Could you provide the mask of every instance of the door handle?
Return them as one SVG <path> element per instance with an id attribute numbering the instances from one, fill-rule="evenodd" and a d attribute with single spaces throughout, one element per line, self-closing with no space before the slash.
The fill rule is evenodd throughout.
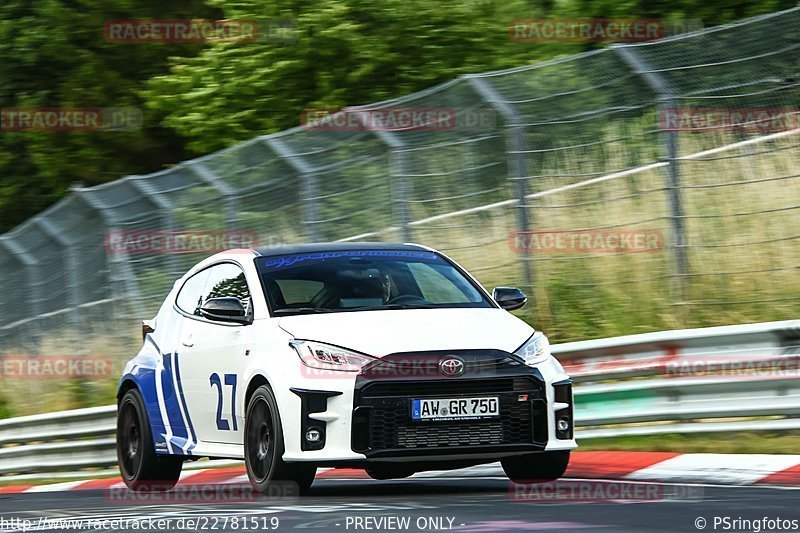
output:
<path id="1" fill-rule="evenodd" d="M 193 347 L 194 343 L 192 339 L 193 335 L 190 331 L 181 342 L 183 346 L 188 347 Z"/>

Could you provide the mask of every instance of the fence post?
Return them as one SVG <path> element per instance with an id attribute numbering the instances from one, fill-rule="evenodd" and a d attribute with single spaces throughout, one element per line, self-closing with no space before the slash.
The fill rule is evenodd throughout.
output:
<path id="1" fill-rule="evenodd" d="M 74 247 L 75 241 L 66 237 L 50 220 L 37 216 L 33 220 L 47 236 L 57 243 L 61 247 L 65 263 L 64 268 L 67 270 L 69 299 L 72 307 L 72 311 L 69 315 L 69 320 L 74 327 L 80 324 L 80 306 L 84 301 L 81 294 L 80 287 L 80 281 L 77 269 L 78 261 L 77 251 Z"/>
<path id="2" fill-rule="evenodd" d="M 526 131 L 522 116 L 514 106 L 505 101 L 492 85 L 479 76 L 472 75 L 464 77 L 477 94 L 493 109 L 503 118 L 505 125 L 505 141 L 507 146 L 509 177 L 513 181 L 517 202 L 517 227 L 520 232 L 530 231 L 533 226 L 533 218 L 528 205 L 527 163 L 525 157 L 527 146 L 525 135 Z M 522 265 L 524 281 L 530 297 L 535 305 L 534 290 L 535 274 L 529 252 L 525 251 L 522 255 Z"/>
<path id="3" fill-rule="evenodd" d="M 318 187 L 315 169 L 304 160 L 301 155 L 295 153 L 281 140 L 276 137 L 266 137 L 262 140 L 266 145 L 289 165 L 297 174 L 300 181 L 301 190 L 300 199 L 302 203 L 303 221 L 307 241 L 316 242 L 320 240 L 320 234 L 317 227 L 319 222 L 317 207 Z"/>
<path id="4" fill-rule="evenodd" d="M 31 316 L 34 320 L 28 330 L 37 344 L 41 337 L 41 328 L 37 320 L 41 314 L 41 303 L 42 299 L 38 276 L 39 261 L 31 254 L 10 237 L 6 235 L 0 237 L 0 245 L 4 246 L 9 252 L 13 256 L 24 266 L 30 289 L 30 298 L 28 299 Z"/>
<path id="5" fill-rule="evenodd" d="M 166 196 L 155 190 L 145 177 L 138 176 L 129 176 L 123 179 L 128 181 L 133 188 L 138 192 L 157 209 L 163 222 L 163 230 L 170 231 L 174 231 L 178 230 L 173 211 L 175 206 Z M 176 253 L 170 253 L 168 249 L 163 261 L 166 271 L 173 276 L 184 274 L 179 266 Z"/>
<path id="6" fill-rule="evenodd" d="M 401 150 L 393 149 L 389 154 L 391 169 L 391 179 L 390 190 L 393 213 L 395 224 L 399 225 L 402 241 L 408 243 L 413 242 L 414 238 L 411 228 L 411 220 L 408 199 L 407 162 L 407 153 Z"/>
<path id="7" fill-rule="evenodd" d="M 366 111 L 359 111 L 356 107 L 342 111 L 346 113 L 355 113 L 362 127 L 369 131 L 388 148 L 388 152 L 391 176 L 390 191 L 390 200 L 392 204 L 393 219 L 400 231 L 402 242 L 413 242 L 413 234 L 411 228 L 411 217 L 408 205 L 407 156 L 404 150 L 406 145 L 397 135 L 389 131 L 374 129 Z"/>
<path id="8" fill-rule="evenodd" d="M 114 295 L 112 304 L 116 307 L 120 300 L 126 300 L 134 316 L 142 317 L 143 313 L 141 298 L 136 277 L 128 261 L 128 253 L 113 253 L 108 247 L 106 250 L 107 266 L 109 273 L 108 281 L 110 285 L 108 293 Z M 108 206 L 101 201 L 91 189 L 73 185 L 70 190 L 89 207 L 99 213 L 105 224 L 107 232 L 116 231 L 121 223 Z M 116 280 L 120 281 L 125 290 L 120 294 L 113 285 Z M 117 312 L 116 317 L 122 316 Z M 104 235 L 107 239 L 108 233 Z M 119 275 L 115 279 L 115 274 Z"/>
<path id="9" fill-rule="evenodd" d="M 228 229 L 232 231 L 236 229 L 238 216 L 237 213 L 237 206 L 234 189 L 227 183 L 199 161 L 186 163 L 186 167 L 196 175 L 199 179 L 212 187 L 223 197 L 225 212 L 226 225 Z"/>
<path id="10" fill-rule="evenodd" d="M 671 240 L 670 247 L 673 253 L 673 281 L 672 285 L 673 299 L 678 302 L 684 302 L 686 297 L 685 281 L 689 271 L 689 265 L 686 253 L 687 242 L 681 188 L 678 139 L 676 131 L 661 129 L 663 156 L 667 163 L 667 187 L 671 218 Z M 615 45 L 611 48 L 637 75 L 641 76 L 644 81 L 658 96 L 660 116 L 674 107 L 679 94 L 666 77 L 653 69 L 647 63 L 630 45 Z"/>

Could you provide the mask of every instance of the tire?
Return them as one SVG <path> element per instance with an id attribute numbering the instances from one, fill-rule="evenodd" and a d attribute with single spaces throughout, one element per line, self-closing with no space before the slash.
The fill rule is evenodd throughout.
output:
<path id="1" fill-rule="evenodd" d="M 281 419 L 273 393 L 268 386 L 262 385 L 253 394 L 248 404 L 245 423 L 245 459 L 247 474 L 254 490 L 260 493 L 265 493 L 271 489 L 277 489 L 277 496 L 288 496 L 306 493 L 313 483 L 316 472 L 316 466 L 302 463 L 287 463 L 282 460 L 284 448 Z"/>
<path id="2" fill-rule="evenodd" d="M 139 492 L 162 492 L 173 488 L 178 480 L 182 469 L 183 459 L 175 456 L 159 456 L 155 451 L 151 427 L 140 393 L 137 389 L 130 389 L 123 397 L 118 406 L 116 441 L 118 464 L 122 479 L 131 490 Z"/>
<path id="3" fill-rule="evenodd" d="M 401 466 L 384 466 L 372 466 L 365 468 L 366 473 L 373 479 L 378 480 L 400 479 L 409 477 L 415 473 L 413 469 Z"/>
<path id="4" fill-rule="evenodd" d="M 515 483 L 526 484 L 546 482 L 553 481 L 563 476 L 569 464 L 570 451 L 553 451 L 506 458 L 501 461 L 503 469 L 509 479 Z"/>

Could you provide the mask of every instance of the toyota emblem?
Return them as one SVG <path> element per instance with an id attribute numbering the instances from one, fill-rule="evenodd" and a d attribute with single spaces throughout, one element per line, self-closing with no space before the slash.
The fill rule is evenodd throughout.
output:
<path id="1" fill-rule="evenodd" d="M 464 373 L 465 366 L 463 361 L 459 359 L 453 358 L 443 359 L 439 364 L 439 367 L 442 374 L 446 376 L 451 377 L 459 376 Z"/>

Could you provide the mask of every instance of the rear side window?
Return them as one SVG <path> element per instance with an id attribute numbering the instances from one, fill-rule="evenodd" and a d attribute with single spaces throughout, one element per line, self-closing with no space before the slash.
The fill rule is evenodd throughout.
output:
<path id="1" fill-rule="evenodd" d="M 206 269 L 189 278 L 184 284 L 177 295 L 176 304 L 181 310 L 187 313 L 200 316 L 199 310 L 202 304 L 202 296 L 208 277 L 209 271 Z"/>

